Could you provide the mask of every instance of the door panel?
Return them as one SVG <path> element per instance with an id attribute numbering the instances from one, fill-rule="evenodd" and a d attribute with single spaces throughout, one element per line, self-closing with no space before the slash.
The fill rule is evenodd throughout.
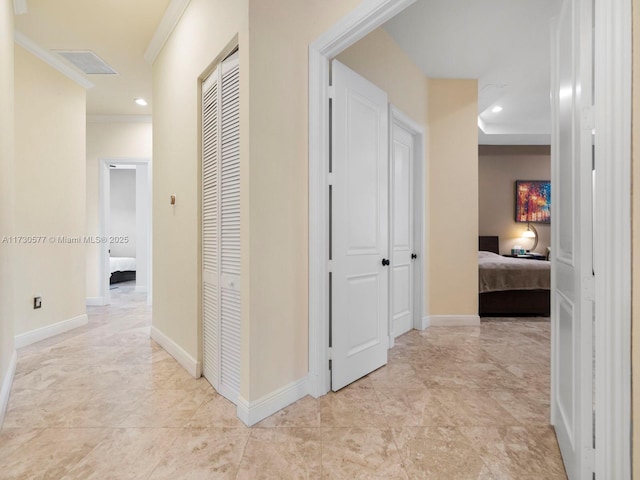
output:
<path id="1" fill-rule="evenodd" d="M 414 274 L 411 256 L 413 252 L 414 224 L 413 202 L 414 194 L 413 190 L 414 136 L 401 126 L 394 124 L 392 128 L 391 171 L 392 178 L 391 185 L 392 209 L 392 258 L 391 309 L 392 315 L 391 334 L 393 338 L 413 329 L 413 303 L 414 287 L 413 282 Z"/>
<path id="2" fill-rule="evenodd" d="M 591 108 L 591 77 L 592 53 L 591 35 L 593 8 L 592 0 L 564 0 L 553 30 L 552 51 L 552 184 L 554 199 L 552 233 L 552 266 L 551 411 L 551 420 L 555 429 L 569 480 L 591 478 L 593 469 L 592 391 L 593 387 L 592 305 L 588 291 L 592 274 L 592 169 L 591 126 L 583 112 Z"/>
<path id="3" fill-rule="evenodd" d="M 388 304 L 389 266 L 382 266 L 382 259 L 388 259 L 388 163 L 387 97 L 386 93 L 338 62 L 332 61 L 332 75 L 335 94 L 332 111 L 332 162 L 334 179 L 332 189 L 332 310 L 331 314 L 332 370 L 332 390 L 337 390 L 385 364 L 387 360 L 388 333 Z"/>

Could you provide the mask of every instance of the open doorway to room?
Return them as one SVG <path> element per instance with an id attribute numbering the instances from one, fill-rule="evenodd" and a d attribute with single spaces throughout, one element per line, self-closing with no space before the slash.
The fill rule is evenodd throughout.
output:
<path id="1" fill-rule="evenodd" d="M 149 160 L 113 160 L 105 159 L 100 161 L 100 282 L 106 305 L 110 304 L 115 296 L 119 304 L 136 295 L 146 295 L 147 304 L 151 305 L 151 189 L 150 164 Z"/>

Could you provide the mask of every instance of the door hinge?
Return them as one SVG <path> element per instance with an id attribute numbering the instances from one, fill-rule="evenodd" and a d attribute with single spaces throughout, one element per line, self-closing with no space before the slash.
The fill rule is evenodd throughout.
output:
<path id="1" fill-rule="evenodd" d="M 334 99 L 335 97 L 335 86 L 331 85 L 330 84 L 327 88 L 328 98 L 330 99 Z"/>
<path id="2" fill-rule="evenodd" d="M 328 272 L 331 273 L 333 272 L 333 264 L 332 260 L 328 260 L 327 265 Z"/>
<path id="3" fill-rule="evenodd" d="M 582 111 L 582 117 L 583 129 L 588 130 L 593 130 L 595 127 L 595 119 L 594 106 L 584 107 Z"/>
<path id="4" fill-rule="evenodd" d="M 334 185 L 335 175 L 333 172 L 329 172 L 327 175 L 327 181 L 330 186 Z"/>
<path id="5" fill-rule="evenodd" d="M 334 348 L 330 347 L 328 349 L 328 359 L 331 360 L 333 359 L 333 349 Z"/>
<path id="6" fill-rule="evenodd" d="M 583 276 L 582 281 L 582 286 L 583 292 L 585 299 L 592 302 L 595 301 L 595 278 L 593 274 L 588 274 Z"/>
<path id="7" fill-rule="evenodd" d="M 586 447 L 583 451 L 584 470 L 591 472 L 595 472 L 595 449 L 591 447 Z"/>

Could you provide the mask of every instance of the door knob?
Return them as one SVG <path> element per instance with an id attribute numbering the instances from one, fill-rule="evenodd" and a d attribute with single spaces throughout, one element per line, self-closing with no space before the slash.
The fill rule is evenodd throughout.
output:
<path id="1" fill-rule="evenodd" d="M 413 253 L 411 255 L 411 259 L 417 259 L 417 254 Z"/>
<path id="2" fill-rule="evenodd" d="M 391 263 L 390 262 L 388 259 L 382 259 L 382 266 L 387 266 Z"/>

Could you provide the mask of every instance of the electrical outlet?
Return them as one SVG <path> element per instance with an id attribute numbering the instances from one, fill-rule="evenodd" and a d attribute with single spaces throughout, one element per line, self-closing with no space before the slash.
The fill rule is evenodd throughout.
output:
<path id="1" fill-rule="evenodd" d="M 41 297 L 34 297 L 33 307 L 34 309 L 38 309 L 42 307 L 42 301 Z"/>

